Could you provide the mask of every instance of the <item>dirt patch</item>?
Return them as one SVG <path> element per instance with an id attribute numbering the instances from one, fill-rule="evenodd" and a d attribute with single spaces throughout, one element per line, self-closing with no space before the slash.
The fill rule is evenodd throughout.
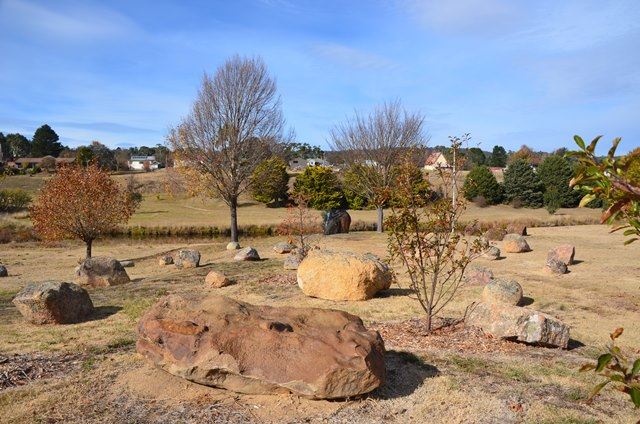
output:
<path id="1" fill-rule="evenodd" d="M 295 274 L 275 274 L 261 279 L 256 282 L 257 285 L 263 285 L 284 286 L 293 286 L 297 285 L 297 282 Z"/>
<path id="2" fill-rule="evenodd" d="M 6 355 L 0 354 L 0 391 L 13 387 L 25 385 L 41 379 L 61 377 L 65 376 L 80 369 L 87 356 L 82 354 L 43 355 L 39 354 L 20 354 Z"/>

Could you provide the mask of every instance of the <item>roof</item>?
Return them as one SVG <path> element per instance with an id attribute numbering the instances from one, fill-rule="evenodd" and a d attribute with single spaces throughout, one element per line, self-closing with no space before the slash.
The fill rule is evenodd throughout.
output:
<path id="1" fill-rule="evenodd" d="M 440 157 L 441 156 L 443 157 L 446 162 L 446 159 L 442 153 L 440 152 L 433 152 L 428 156 L 426 160 L 425 165 L 432 165 L 436 164 Z"/>
<path id="2" fill-rule="evenodd" d="M 152 156 L 137 155 L 133 155 L 130 157 L 130 161 L 155 161 L 156 159 L 156 157 L 152 155 Z"/>

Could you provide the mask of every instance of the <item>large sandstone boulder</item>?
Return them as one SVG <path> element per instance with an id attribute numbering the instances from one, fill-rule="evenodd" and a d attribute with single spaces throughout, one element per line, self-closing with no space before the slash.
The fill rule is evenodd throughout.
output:
<path id="1" fill-rule="evenodd" d="M 256 249 L 252 247 L 247 247 L 238 251 L 238 253 L 234 256 L 234 260 L 239 261 L 259 261 L 260 257 Z"/>
<path id="2" fill-rule="evenodd" d="M 573 245 L 568 244 L 564 244 L 556 247 L 548 252 L 547 259 L 550 260 L 556 260 L 561 262 L 565 264 L 566 266 L 574 264 L 575 248 Z"/>
<path id="3" fill-rule="evenodd" d="M 373 254 L 357 255 L 353 253 L 337 252 L 327 250 L 315 249 L 310 251 L 298 267 L 297 276 L 298 285 L 306 295 L 331 300 L 364 300 L 372 298 L 378 291 L 388 289 L 392 282 L 393 277 L 390 268 Z"/>
<path id="4" fill-rule="evenodd" d="M 528 308 L 499 304 L 478 303 L 472 308 L 466 318 L 466 324 L 478 327 L 487 333 L 500 338 L 545 346 L 567 348 L 569 340 L 569 326 L 557 319 L 548 315 Z"/>
<path id="5" fill-rule="evenodd" d="M 350 228 L 351 218 L 347 211 L 343 209 L 332 209 L 326 214 L 324 222 L 324 234 L 329 235 L 341 233 L 348 233 Z"/>
<path id="6" fill-rule="evenodd" d="M 215 270 L 211 270 L 205 278 L 205 283 L 210 286 L 215 288 L 219 288 L 227 286 L 231 284 L 231 282 L 228 277 L 221 272 Z"/>
<path id="7" fill-rule="evenodd" d="M 119 261 L 110 257 L 92 257 L 84 260 L 75 270 L 76 282 L 82 285 L 87 285 L 93 287 L 104 287 L 124 284 L 131 281 L 126 271 Z"/>
<path id="8" fill-rule="evenodd" d="M 199 266 L 201 255 L 199 251 L 190 249 L 183 249 L 178 252 L 174 259 L 174 263 L 177 268 L 195 268 Z"/>
<path id="9" fill-rule="evenodd" d="M 93 304 L 86 290 L 75 284 L 64 282 L 45 282 L 43 283 L 33 283 L 28 285 L 15 296 L 13 303 L 21 314 L 30 322 L 36 324 L 64 324 L 80 322 L 93 313 Z"/>
<path id="10" fill-rule="evenodd" d="M 522 253 L 532 251 L 526 240 L 523 236 L 516 234 L 507 234 L 504 238 L 503 245 L 505 252 L 510 253 Z"/>
<path id="11" fill-rule="evenodd" d="M 220 296 L 211 296 L 203 298 L 173 295 L 163 298 L 142 317 L 138 327 L 137 351 L 161 369 L 197 383 L 248 394 L 292 393 L 309 398 L 326 399 L 351 397 L 372 391 L 383 383 L 385 374 L 383 341 L 378 333 L 365 328 L 360 318 L 342 311 L 308 308 L 257 306 Z"/>
<path id="12" fill-rule="evenodd" d="M 492 280 L 494 276 L 492 270 L 488 268 L 480 266 L 471 266 L 465 273 L 464 277 L 467 283 L 473 285 L 485 285 L 489 284 Z"/>
<path id="13" fill-rule="evenodd" d="M 523 295 L 523 291 L 521 286 L 518 282 L 506 280 L 494 279 L 485 286 L 482 293 L 482 298 L 483 302 L 505 304 L 515 306 L 522 300 Z"/>
<path id="14" fill-rule="evenodd" d="M 273 246 L 273 248 L 274 252 L 280 254 L 285 254 L 290 253 L 294 248 L 295 250 L 296 246 L 290 243 L 284 242 L 280 242 Z"/>

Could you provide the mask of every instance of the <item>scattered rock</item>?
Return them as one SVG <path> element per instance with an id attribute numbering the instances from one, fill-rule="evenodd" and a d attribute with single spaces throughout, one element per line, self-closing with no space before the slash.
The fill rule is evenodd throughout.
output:
<path id="1" fill-rule="evenodd" d="M 466 318 L 467 325 L 479 327 L 485 332 L 499 338 L 552 347 L 568 348 L 569 338 L 569 326 L 558 319 L 532 309 L 502 304 L 478 303 L 472 308 Z"/>
<path id="2" fill-rule="evenodd" d="M 351 253 L 316 249 L 310 251 L 298 267 L 297 277 L 298 285 L 306 295 L 331 300 L 364 300 L 372 298 L 378 291 L 388 289 L 392 282 L 392 273 L 387 265 L 373 254 L 358 255 Z"/>
<path id="3" fill-rule="evenodd" d="M 474 223 L 467 224 L 464 229 L 464 234 L 468 236 L 470 236 L 477 235 L 481 233 L 481 228 L 479 223 L 478 222 L 474 222 Z"/>
<path id="4" fill-rule="evenodd" d="M 482 293 L 482 301 L 488 303 L 500 303 L 515 306 L 522 300 L 523 295 L 523 291 L 521 286 L 518 282 L 498 279 L 494 279 L 486 285 Z"/>
<path id="5" fill-rule="evenodd" d="M 233 242 L 229 242 L 226 247 L 226 250 L 239 250 L 241 247 L 239 243 L 240 242 L 235 242 L 231 241 Z"/>
<path id="6" fill-rule="evenodd" d="M 8 275 L 8 271 L 7 269 L 4 265 L 0 265 L 0 277 L 7 277 Z"/>
<path id="7" fill-rule="evenodd" d="M 174 260 L 172 256 L 170 255 L 165 255 L 158 258 L 158 263 L 160 266 L 164 266 L 169 265 L 174 263 Z"/>
<path id="8" fill-rule="evenodd" d="M 260 257 L 256 249 L 252 247 L 247 247 L 238 251 L 238 253 L 234 256 L 234 260 L 239 261 L 256 261 L 260 260 Z"/>
<path id="9" fill-rule="evenodd" d="M 548 258 L 546 264 L 546 270 L 552 273 L 553 274 L 565 274 L 568 272 L 568 268 L 566 264 L 563 262 L 555 258 Z"/>
<path id="10" fill-rule="evenodd" d="M 487 230 L 484 234 L 484 236 L 487 240 L 492 241 L 502 241 L 507 233 L 504 229 L 496 227 L 492 227 Z"/>
<path id="11" fill-rule="evenodd" d="M 289 253 L 286 257 L 284 261 L 284 269 L 291 270 L 297 270 L 300 264 L 305 256 L 302 249 L 296 248 Z"/>
<path id="12" fill-rule="evenodd" d="M 503 246 L 506 253 L 522 253 L 532 251 L 526 240 L 523 236 L 516 234 L 507 234 L 504 238 L 504 242 Z"/>
<path id="13" fill-rule="evenodd" d="M 527 228 L 525 225 L 512 223 L 507 226 L 506 231 L 507 233 L 516 234 L 523 236 L 527 236 Z"/>
<path id="14" fill-rule="evenodd" d="M 351 218 L 349 214 L 346 210 L 342 209 L 333 209 L 326 213 L 324 224 L 324 235 L 331 235 L 341 233 L 348 233 L 350 226 L 351 222 Z"/>
<path id="15" fill-rule="evenodd" d="M 174 263 L 177 268 L 195 268 L 199 266 L 201 256 L 200 251 L 188 249 L 180 250 L 177 255 L 174 259 Z"/>
<path id="16" fill-rule="evenodd" d="M 124 284 L 131 281 L 126 271 L 120 262 L 114 258 L 108 257 L 92 257 L 84 260 L 75 270 L 76 282 L 82 285 L 88 285 L 94 287 L 104 287 Z"/>
<path id="17" fill-rule="evenodd" d="M 330 399 L 350 397 L 370 392 L 382 384 L 385 377 L 384 344 L 379 334 L 365 328 L 360 318 L 342 311 L 324 309 L 259 306 L 237 301 L 223 296 L 210 296 L 203 298 L 172 295 L 162 299 L 143 316 L 138 326 L 137 351 L 158 367 L 170 373 L 197 383 L 248 394 L 275 394 L 290 393 L 314 399 Z"/>
<path id="18" fill-rule="evenodd" d="M 205 278 L 205 283 L 210 286 L 215 288 L 219 288 L 227 286 L 231 284 L 231 282 L 227 276 L 220 272 L 215 270 L 211 270 Z"/>
<path id="19" fill-rule="evenodd" d="M 135 265 L 134 261 L 132 260 L 123 260 L 125 261 L 120 261 L 121 265 L 126 268 L 127 267 L 134 267 Z"/>
<path id="20" fill-rule="evenodd" d="M 548 260 L 553 259 L 561 262 L 568 266 L 574 264 L 575 248 L 573 245 L 568 244 L 564 244 L 556 247 L 548 252 L 547 258 Z"/>
<path id="21" fill-rule="evenodd" d="M 296 246 L 292 244 L 284 242 L 278 242 L 273 248 L 274 252 L 278 253 L 279 254 L 285 254 L 290 253 L 294 248 L 295 250 Z"/>
<path id="22" fill-rule="evenodd" d="M 493 278 L 493 273 L 491 269 L 485 267 L 479 266 L 472 266 L 467 270 L 465 274 L 465 278 L 468 284 L 475 285 L 485 285 L 491 282 Z"/>
<path id="23" fill-rule="evenodd" d="M 33 283 L 28 285 L 15 296 L 13 303 L 21 314 L 30 322 L 36 324 L 66 324 L 80 322 L 93 312 L 93 304 L 86 290 L 75 284 L 64 282 L 45 282 L 43 283 Z"/>
<path id="24" fill-rule="evenodd" d="M 500 258 L 501 254 L 501 252 L 499 248 L 495 246 L 489 246 L 483 253 L 483 257 L 490 260 L 496 260 Z"/>

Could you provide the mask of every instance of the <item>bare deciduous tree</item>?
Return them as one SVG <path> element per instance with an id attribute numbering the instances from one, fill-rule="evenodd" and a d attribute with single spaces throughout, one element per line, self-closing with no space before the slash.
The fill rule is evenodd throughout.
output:
<path id="1" fill-rule="evenodd" d="M 197 172 L 197 178 L 187 178 L 188 182 L 198 186 L 197 191 L 222 198 L 230 208 L 231 222 L 231 241 L 238 241 L 237 216 L 238 198 L 247 189 L 253 169 L 269 156 L 269 146 L 282 137 L 284 125 L 280 99 L 277 93 L 276 82 L 269 74 L 263 59 L 232 56 L 211 76 L 204 74 L 201 87 L 190 114 L 175 128 L 168 135 L 169 144 L 174 150 L 179 169 Z"/>
<path id="2" fill-rule="evenodd" d="M 355 116 L 336 126 L 330 131 L 330 143 L 333 150 L 348 152 L 343 156 L 347 162 L 358 176 L 359 186 L 353 188 L 365 196 L 369 202 L 377 208 L 377 231 L 382 233 L 384 216 L 383 209 L 387 200 L 388 188 L 393 184 L 394 178 L 392 174 L 393 168 L 399 165 L 402 160 L 410 150 L 424 146 L 426 139 L 424 132 L 424 117 L 419 113 L 408 113 L 398 100 L 380 105 L 370 114 L 364 115 L 356 111 Z"/>

